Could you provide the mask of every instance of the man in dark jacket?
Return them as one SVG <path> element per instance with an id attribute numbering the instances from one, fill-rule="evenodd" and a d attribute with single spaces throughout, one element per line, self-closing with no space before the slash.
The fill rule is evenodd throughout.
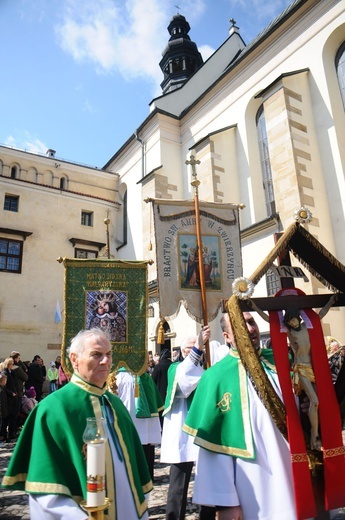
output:
<path id="1" fill-rule="evenodd" d="M 42 371 L 42 360 L 39 355 L 35 355 L 31 364 L 28 371 L 28 379 L 26 383 L 26 388 L 34 387 L 36 392 L 36 400 L 39 402 L 42 398 L 42 392 L 44 379 Z"/>
<path id="2" fill-rule="evenodd" d="M 21 401 L 24 394 L 24 385 L 28 378 L 27 369 L 25 365 L 21 360 L 21 356 L 19 352 L 15 351 L 11 351 L 11 356 L 14 362 L 12 370 L 12 374 L 14 378 L 17 390 L 17 394 Z"/>
<path id="3" fill-rule="evenodd" d="M 162 398 L 163 404 L 165 401 L 167 391 L 168 381 L 167 375 L 169 368 L 172 362 L 171 357 L 170 349 L 165 349 L 161 351 L 160 361 L 154 368 L 152 374 L 152 379 L 156 384 L 158 388 L 160 394 Z M 162 410 L 159 414 L 161 425 L 163 428 L 163 423 Z"/>

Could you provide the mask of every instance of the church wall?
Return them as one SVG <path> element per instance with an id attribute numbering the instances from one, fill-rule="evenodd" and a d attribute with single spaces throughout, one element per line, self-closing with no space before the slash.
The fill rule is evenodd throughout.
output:
<path id="1" fill-rule="evenodd" d="M 192 168 L 184 163 L 193 153 L 200 162 L 196 169 L 200 182 L 199 193 L 200 199 L 243 203 L 247 206 L 240 213 L 242 231 L 267 219 L 256 127 L 256 115 L 260 105 L 264 103 L 276 206 L 280 219 L 268 227 L 266 240 L 256 233 L 243 243 L 243 257 L 244 273 L 248 276 L 274 245 L 273 234 L 286 228 L 293 220 L 293 210 L 304 204 L 313 212 L 314 219 L 308 228 L 339 260 L 345 263 L 343 234 L 345 209 L 344 184 L 344 110 L 339 104 L 340 97 L 334 64 L 335 54 L 344 37 L 344 31 L 338 30 L 345 23 L 344 6 L 337 2 L 329 0 L 322 2 L 311 2 L 290 16 L 289 21 L 279 28 L 223 77 L 188 110 L 178 124 L 174 116 L 169 119 L 174 130 L 172 137 L 169 132 L 168 115 L 164 120 L 157 116 L 161 143 L 159 164 L 163 166 L 155 175 L 153 190 L 164 198 L 192 198 L 194 194 L 191 186 Z M 344 312 L 333 310 L 324 320 L 341 337 L 345 337 Z M 175 112 L 174 99 L 181 100 L 188 84 L 182 90 L 154 101 L 156 105 Z M 322 293 L 328 291 L 312 277 L 309 284 L 295 283 L 307 292 Z M 255 296 L 266 295 L 266 285 L 264 280 L 256 287 Z M 168 188 L 176 185 L 176 191 Z M 300 265 L 293 259 L 293 265 Z"/>

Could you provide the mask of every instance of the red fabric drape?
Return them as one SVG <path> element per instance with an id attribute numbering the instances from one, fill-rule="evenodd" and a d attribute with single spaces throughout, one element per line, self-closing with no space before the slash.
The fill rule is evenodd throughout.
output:
<path id="1" fill-rule="evenodd" d="M 325 504 L 327 510 L 339 508 L 345 505 L 345 450 L 342 439 L 342 429 L 340 412 L 331 378 L 321 324 L 319 317 L 312 309 L 303 310 L 312 324 L 312 328 L 308 329 L 311 348 L 312 363 L 315 377 L 316 390 L 319 401 L 319 421 L 321 434 L 324 468 L 325 494 Z M 280 331 L 279 312 L 270 312 L 271 339 L 276 365 L 287 413 L 288 436 L 290 445 L 297 514 L 300 519 L 316 515 L 311 511 L 315 509 L 310 472 L 308 466 L 305 442 L 301 424 L 293 393 L 288 358 L 287 333 Z M 290 295 L 292 290 L 297 294 L 305 294 L 298 289 L 288 289 Z M 280 290 L 276 296 L 284 296 L 284 290 Z"/>

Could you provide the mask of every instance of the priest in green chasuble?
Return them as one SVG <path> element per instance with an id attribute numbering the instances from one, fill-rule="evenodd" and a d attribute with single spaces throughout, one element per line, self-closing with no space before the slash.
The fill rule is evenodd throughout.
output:
<path id="1" fill-rule="evenodd" d="M 36 520 L 74 519 L 79 520 L 86 520 L 89 516 L 79 505 L 87 496 L 86 452 L 83 436 L 86 425 L 86 419 L 90 417 L 104 418 L 107 436 L 105 460 L 106 495 L 111 501 L 107 514 L 109 518 L 118 520 L 141 519 L 148 519 L 148 507 L 146 496 L 153 488 L 140 440 L 129 413 L 119 398 L 107 390 L 106 382 L 110 372 L 112 360 L 111 345 L 105 334 L 99 328 L 80 332 L 72 341 L 68 353 L 74 372 L 70 382 L 62 388 L 46 397 L 30 414 L 19 438 L 2 484 L 5 489 L 23 489 L 29 494 L 30 516 Z"/>

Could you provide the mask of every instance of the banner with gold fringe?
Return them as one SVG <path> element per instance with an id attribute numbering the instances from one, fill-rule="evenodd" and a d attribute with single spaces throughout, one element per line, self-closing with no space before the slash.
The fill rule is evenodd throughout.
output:
<path id="1" fill-rule="evenodd" d="M 158 281 L 160 305 L 160 313 L 162 317 L 172 316 L 177 314 L 182 301 L 187 312 L 193 319 L 202 322 L 203 318 L 201 300 L 196 293 L 200 291 L 200 271 L 198 253 L 195 206 L 193 201 L 154 199 L 147 199 L 153 204 Z M 242 275 L 242 264 L 239 227 L 239 205 L 199 201 L 203 265 L 207 298 L 207 308 L 208 320 L 215 319 L 219 309 L 222 295 L 231 293 L 233 280 Z"/>
<path id="2" fill-rule="evenodd" d="M 147 267 L 147 261 L 128 261 L 100 259 L 96 260 L 66 259 L 62 260 L 65 268 L 64 301 L 65 316 L 63 332 L 62 351 L 63 364 L 71 374 L 71 368 L 66 351 L 70 344 L 71 339 L 81 330 L 90 329 L 96 327 L 102 329 L 108 336 L 112 346 L 113 360 L 112 371 L 123 366 L 135 374 L 142 374 L 146 369 L 147 305 L 148 298 Z"/>

